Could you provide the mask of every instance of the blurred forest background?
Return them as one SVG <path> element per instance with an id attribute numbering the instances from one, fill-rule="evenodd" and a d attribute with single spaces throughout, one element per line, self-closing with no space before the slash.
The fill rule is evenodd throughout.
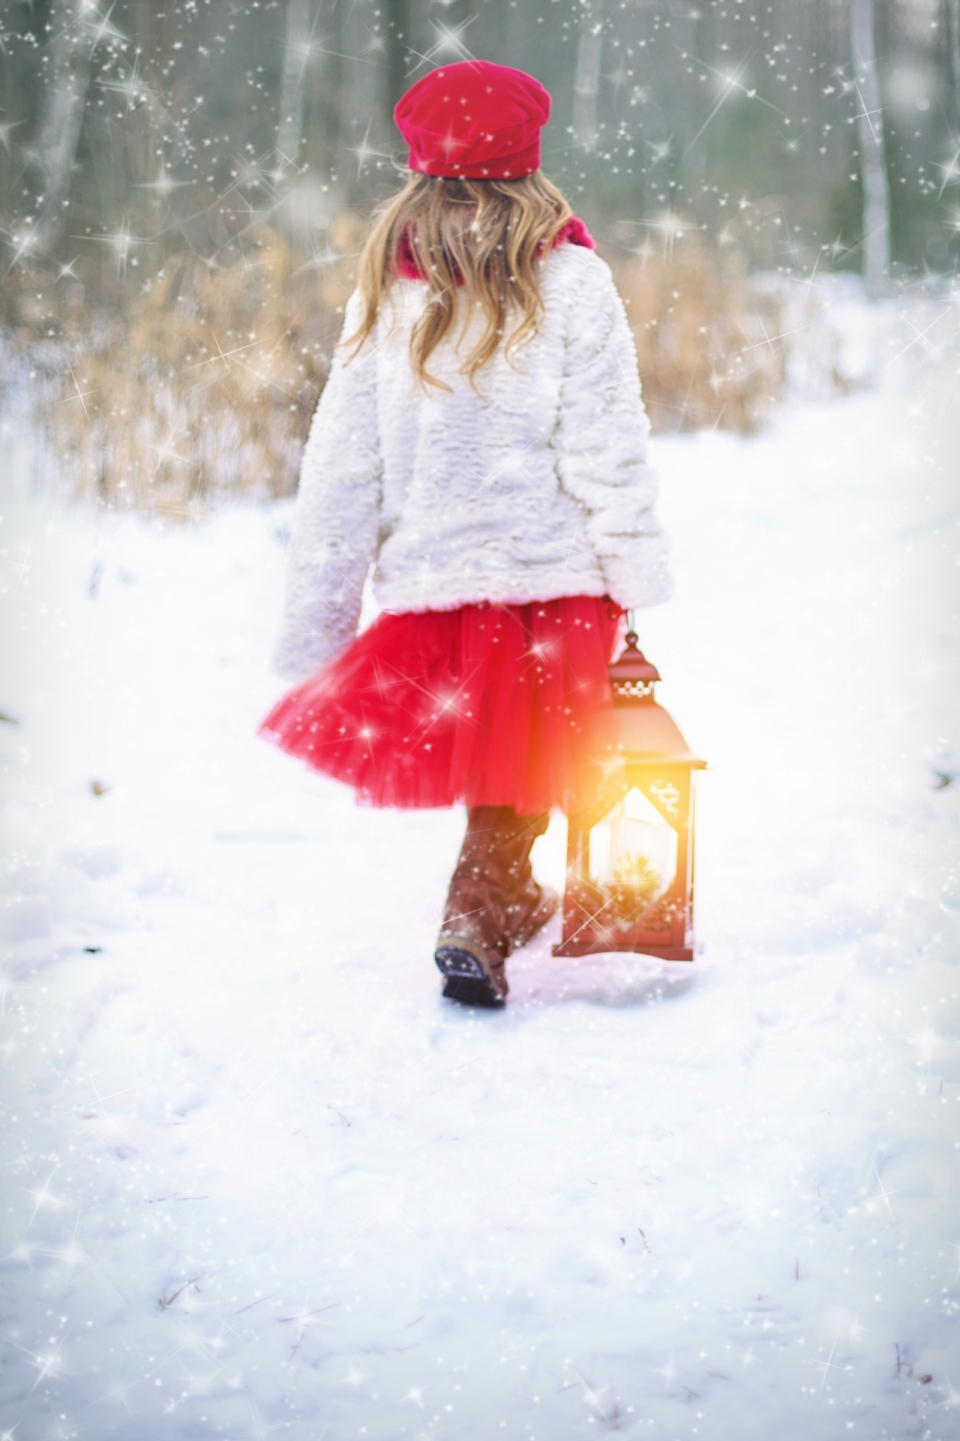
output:
<path id="1" fill-rule="evenodd" d="M 830 349 L 811 317 L 821 278 L 837 270 L 857 273 L 875 297 L 898 285 L 949 284 L 958 264 L 960 155 L 960 0 L 5 0 L 0 16 L 0 225 L 5 248 L 0 383 L 44 438 L 43 462 L 109 501 L 185 511 L 215 492 L 290 493 L 301 441 L 323 382 L 370 210 L 400 183 L 406 151 L 390 117 L 396 98 L 429 67 L 476 56 L 529 69 L 552 91 L 555 109 L 544 139 L 544 167 L 592 228 L 629 304 L 649 407 L 658 428 L 754 427 L 782 387 L 795 333 Z M 826 383 L 846 384 L 841 366 L 820 355 Z"/>

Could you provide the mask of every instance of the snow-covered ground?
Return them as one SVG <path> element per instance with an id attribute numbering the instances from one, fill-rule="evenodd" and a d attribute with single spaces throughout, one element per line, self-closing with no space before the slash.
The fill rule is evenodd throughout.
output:
<path id="1" fill-rule="evenodd" d="M 710 433 L 656 444 L 679 584 L 673 604 L 642 617 L 642 642 L 665 676 L 660 695 L 711 767 L 699 785 L 698 960 L 671 968 L 640 957 L 555 961 L 546 938 L 512 960 L 507 1011 L 481 1014 L 442 1003 L 430 949 L 463 817 L 373 812 L 256 739 L 256 724 L 281 689 L 266 665 L 280 599 L 286 505 L 225 509 L 195 528 L 110 516 L 11 491 L 3 510 L 6 913 L 0 1434 L 23 1441 L 51 1438 L 492 1438 L 556 1441 L 612 1430 L 641 1439 L 960 1437 L 960 950 L 957 545 L 960 455 L 956 367 L 932 359 L 955 314 L 899 360 L 888 336 L 877 389 L 841 401 L 787 406 L 755 440 Z M 539 846 L 542 875 L 561 876 L 561 820 Z"/>

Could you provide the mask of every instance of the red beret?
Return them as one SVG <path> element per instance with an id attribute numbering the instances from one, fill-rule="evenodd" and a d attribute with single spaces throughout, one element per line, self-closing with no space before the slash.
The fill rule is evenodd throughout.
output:
<path id="1" fill-rule="evenodd" d="M 540 131 L 550 117 L 550 94 L 536 79 L 520 70 L 484 61 L 466 61 L 440 67 L 421 78 L 400 98 L 393 116 L 410 149 L 409 168 L 436 177 L 519 179 L 534 172 L 540 166 Z"/>

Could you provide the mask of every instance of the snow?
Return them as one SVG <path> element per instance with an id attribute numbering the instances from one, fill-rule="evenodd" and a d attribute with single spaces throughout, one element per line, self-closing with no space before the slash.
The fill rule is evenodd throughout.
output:
<path id="1" fill-rule="evenodd" d="M 674 539 L 677 599 L 641 617 L 641 641 L 666 678 L 659 694 L 710 767 L 699 782 L 698 957 L 691 966 L 634 957 L 555 961 L 548 936 L 511 960 L 508 1010 L 483 1014 L 445 1004 L 430 952 L 463 816 L 374 812 L 256 739 L 256 724 L 282 689 L 266 665 L 280 607 L 287 505 L 226 508 L 191 528 L 62 505 L 9 481 L 3 512 L 5 933 L 1 1423 L 17 1441 L 64 1437 L 522 1438 L 556 1441 L 606 1432 L 657 1439 L 960 1437 L 960 999 L 958 887 L 956 371 L 925 344 L 892 361 L 874 388 L 838 401 L 791 403 L 753 440 L 714 433 L 658 441 L 664 516 Z M 541 876 L 562 877 L 561 819 L 538 845 Z"/>

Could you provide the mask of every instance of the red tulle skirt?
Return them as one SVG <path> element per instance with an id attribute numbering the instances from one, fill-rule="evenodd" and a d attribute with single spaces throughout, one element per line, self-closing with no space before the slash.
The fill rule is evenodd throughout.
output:
<path id="1" fill-rule="evenodd" d="M 510 805 L 523 815 L 571 805 L 591 794 L 616 751 L 616 727 L 607 671 L 618 630 L 621 609 L 608 599 L 577 596 L 520 605 L 475 604 L 444 612 L 383 614 L 338 657 L 283 698 L 263 723 L 261 734 L 314 767 L 355 787 L 360 798 L 376 806 L 419 807 Z"/>

